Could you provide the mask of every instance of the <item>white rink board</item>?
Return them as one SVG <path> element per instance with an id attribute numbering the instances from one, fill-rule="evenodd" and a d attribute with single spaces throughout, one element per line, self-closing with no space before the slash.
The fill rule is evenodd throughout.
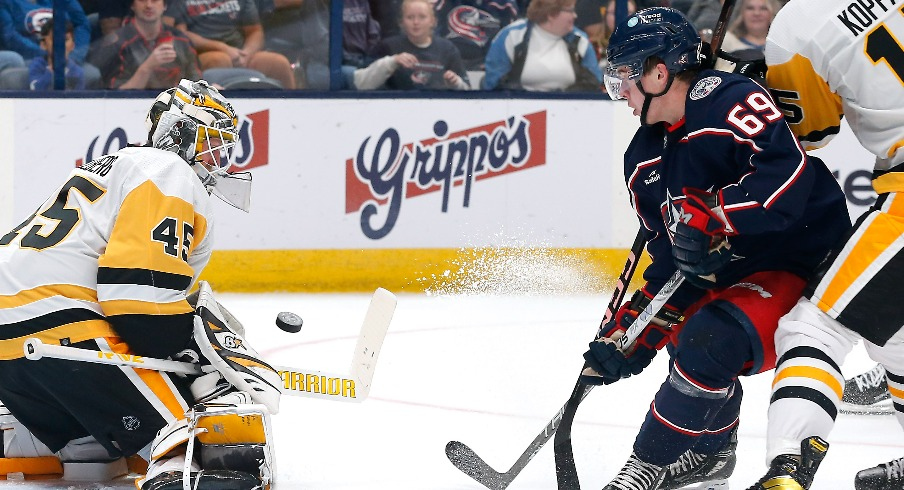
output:
<path id="1" fill-rule="evenodd" d="M 241 116 L 244 141 L 238 160 L 253 168 L 254 184 L 251 215 L 221 205 L 217 212 L 217 248 L 223 250 L 451 248 L 490 246 L 539 246 L 569 248 L 626 248 L 636 228 L 624 189 L 621 156 L 638 123 L 624 104 L 598 100 L 233 99 Z M 0 99 L 0 130 L 0 158 L 0 229 L 8 229 L 32 213 L 77 162 L 117 149 L 127 142 L 141 143 L 145 140 L 144 116 L 150 100 L 142 99 Z M 377 193 L 352 167 L 363 145 L 363 161 L 372 168 L 377 140 L 394 133 L 400 146 L 410 148 L 408 161 L 391 166 L 389 144 L 384 144 L 377 158 L 377 170 L 395 169 L 404 180 L 404 192 L 393 191 L 403 186 L 389 186 L 387 197 L 400 194 L 395 211 L 386 200 L 376 206 L 374 215 L 362 226 L 362 210 Z M 860 147 L 846 129 L 822 156 L 843 181 L 868 186 L 872 158 Z M 453 167 L 471 151 L 479 164 L 480 141 L 497 143 L 497 168 L 486 157 L 471 179 L 448 175 L 446 157 L 453 149 L 452 140 L 460 151 L 453 160 Z M 851 213 L 859 215 L 872 192 L 852 189 Z M 431 155 L 444 151 L 438 167 L 431 158 L 414 166 L 416 144 Z"/>

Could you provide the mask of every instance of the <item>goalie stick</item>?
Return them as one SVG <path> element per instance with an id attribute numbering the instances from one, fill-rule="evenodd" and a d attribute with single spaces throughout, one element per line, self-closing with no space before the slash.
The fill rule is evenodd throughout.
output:
<path id="1" fill-rule="evenodd" d="M 287 395 L 353 402 L 361 402 L 368 397 L 380 351 L 397 303 L 395 295 L 380 287 L 375 291 L 364 318 L 348 373 L 338 373 L 283 366 L 272 366 L 279 372 L 283 382 L 282 393 Z M 71 347 L 47 344 L 36 338 L 29 338 L 24 345 L 25 357 L 31 360 L 38 360 L 44 357 L 140 368 L 186 374 L 201 374 L 213 370 L 212 366 L 201 367 L 192 363 Z"/>
<path id="2" fill-rule="evenodd" d="M 493 469 L 468 446 L 458 441 L 451 441 L 447 443 L 445 450 L 448 459 L 460 470 L 486 487 L 495 490 L 505 489 L 553 435 L 563 420 L 563 416 L 569 405 L 565 404 L 528 446 L 508 471 L 501 473 Z M 636 269 L 638 260 L 645 245 L 642 228 L 637 234 L 622 272 L 618 278 L 616 286 L 604 315 L 603 326 L 614 315 L 624 298 L 627 288 Z M 581 394 L 585 396 L 591 390 L 587 390 Z"/>

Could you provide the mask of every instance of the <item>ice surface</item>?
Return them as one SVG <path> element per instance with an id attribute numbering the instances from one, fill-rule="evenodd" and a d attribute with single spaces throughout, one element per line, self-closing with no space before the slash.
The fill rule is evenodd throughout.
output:
<path id="1" fill-rule="evenodd" d="M 465 442 L 497 470 L 505 471 L 568 398 L 582 363 L 581 355 L 596 329 L 609 298 L 607 294 L 430 296 L 419 294 L 402 294 L 380 357 L 369 399 L 359 404 L 284 396 L 279 414 L 274 417 L 279 489 L 294 489 L 477 490 L 484 488 L 456 469 L 444 456 L 444 446 L 450 439 Z M 363 294 L 222 294 L 217 297 L 245 326 L 249 342 L 274 364 L 334 371 L 346 371 L 370 295 Z M 599 489 L 611 479 L 625 461 L 652 396 L 666 375 L 666 356 L 661 354 L 643 374 L 610 386 L 595 388 L 578 411 L 572 434 L 578 470 L 584 489 Z M 840 416 L 830 440 L 831 448 L 817 476 L 813 489 L 851 489 L 856 471 L 904 455 L 904 434 L 892 416 Z M 764 473 L 765 430 L 771 373 L 744 379 L 745 399 L 742 410 L 737 468 L 730 481 L 731 488 L 744 490 Z M 549 443 L 510 485 L 511 490 L 556 488 L 552 447 Z M 304 328 L 294 335 L 279 330 L 273 322 L 279 311 L 294 311 L 304 318 Z M 874 365 L 857 346 L 843 369 L 848 377 Z M 123 485 L 60 485 L 72 489 L 131 488 Z M 47 484 L 3 482 L 0 487 L 48 488 Z"/>

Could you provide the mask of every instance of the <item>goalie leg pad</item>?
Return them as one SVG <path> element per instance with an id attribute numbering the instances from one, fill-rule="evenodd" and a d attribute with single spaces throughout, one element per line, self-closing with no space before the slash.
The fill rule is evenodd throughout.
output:
<path id="1" fill-rule="evenodd" d="M 208 284 L 202 280 L 199 289 L 198 304 L 194 321 L 194 338 L 201 352 L 220 373 L 235 387 L 250 394 L 253 400 L 266 406 L 272 414 L 278 413 L 281 379 L 277 371 L 262 359 L 260 355 L 232 328 L 218 305 Z"/>
<path id="2" fill-rule="evenodd" d="M 142 490 L 213 490 L 228 489 L 237 490 L 268 489 L 272 486 L 275 473 L 275 460 L 273 452 L 271 423 L 268 409 L 265 405 L 243 403 L 251 397 L 241 391 L 231 393 L 210 403 L 197 405 L 182 419 L 171 424 L 160 431 L 153 444 L 151 460 L 147 474 L 137 483 Z"/>
<path id="3" fill-rule="evenodd" d="M 63 467 L 58 457 L 11 414 L 4 406 L 0 405 L 0 429 L 2 429 L 2 453 L 0 459 L 0 474 L 5 476 L 10 474 L 22 476 L 53 475 L 61 476 L 63 472 Z"/>

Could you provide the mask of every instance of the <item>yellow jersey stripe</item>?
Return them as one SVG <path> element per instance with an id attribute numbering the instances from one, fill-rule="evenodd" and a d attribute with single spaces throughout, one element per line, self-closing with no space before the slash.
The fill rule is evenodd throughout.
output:
<path id="1" fill-rule="evenodd" d="M 97 296 L 96 291 L 90 288 L 81 286 L 64 284 L 52 284 L 41 286 L 27 290 L 20 291 L 14 295 L 0 295 L 0 309 L 13 308 L 22 306 L 54 296 L 60 296 L 72 299 L 93 302 L 97 303 Z"/>
<path id="2" fill-rule="evenodd" d="M 113 300 L 109 301 L 101 301 L 100 304 L 106 316 L 111 316 L 127 314 L 170 315 L 175 315 L 194 312 L 193 308 L 184 300 L 168 303 L 162 303 L 133 300 Z"/>
<path id="3" fill-rule="evenodd" d="M 842 396 L 843 392 L 843 386 L 833 375 L 822 369 L 810 366 L 790 366 L 785 368 L 781 368 L 777 373 L 772 384 L 773 388 L 783 379 L 791 377 L 801 377 L 814 380 L 826 385 L 836 393 L 839 400 Z"/>
<path id="4" fill-rule="evenodd" d="M 25 336 L 0 341 L 0 360 L 10 360 L 24 357 L 24 342 L 30 338 L 37 338 L 47 344 L 59 345 L 62 339 L 67 339 L 70 344 L 97 338 L 115 336 L 115 332 L 106 320 L 92 319 L 63 325 Z"/>

